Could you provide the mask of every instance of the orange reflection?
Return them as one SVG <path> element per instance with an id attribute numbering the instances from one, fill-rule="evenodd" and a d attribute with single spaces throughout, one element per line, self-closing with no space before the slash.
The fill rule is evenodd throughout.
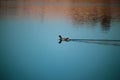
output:
<path id="1" fill-rule="evenodd" d="M 3 1 L 1 0 L 0 7 L 0 17 L 16 17 L 20 18 L 29 17 L 33 19 L 34 17 L 35 19 L 37 18 L 42 20 L 47 19 L 45 20 L 58 19 L 66 19 L 73 22 L 75 24 L 85 23 L 89 23 L 94 25 L 97 21 L 101 21 L 102 28 L 106 30 L 109 29 L 111 21 L 111 19 L 120 19 L 120 10 L 119 6 L 111 6 L 111 5 L 116 3 L 120 3 L 120 1 L 116 0 L 97 0 L 10 0 L 12 1 L 8 0 L 5 1 L 6 3 L 2 4 Z M 106 6 L 91 6 L 93 5 L 88 6 L 85 4 L 84 3 L 96 4 L 97 3 L 102 4 L 109 4 Z M 13 4 L 9 4 L 11 3 L 15 3 Z M 8 1 L 9 3 L 7 3 Z"/>

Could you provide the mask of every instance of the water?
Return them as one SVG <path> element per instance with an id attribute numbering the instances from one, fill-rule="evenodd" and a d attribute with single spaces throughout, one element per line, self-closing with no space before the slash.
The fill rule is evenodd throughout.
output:
<path id="1" fill-rule="evenodd" d="M 97 44 L 93 44 L 97 42 L 87 43 L 83 43 L 78 41 L 74 41 L 74 39 L 90 39 L 97 40 L 95 39 L 112 40 L 120 40 L 119 32 L 120 26 L 120 9 L 118 0 L 111 0 L 107 1 L 101 0 L 102 1 L 94 0 L 85 0 L 81 1 L 73 0 L 66 0 L 62 1 L 52 0 L 43 0 L 39 1 L 35 0 L 23 0 L 25 1 L 13 0 L 15 1 L 10 1 L 2 2 L 1 0 L 0 7 L 0 52 L 0 74 L 1 72 L 0 80 L 119 80 L 120 68 L 120 46 L 116 46 L 117 44 L 116 41 L 111 43 L 115 43 L 116 45 L 107 45 L 104 43 L 106 45 Z M 58 35 L 62 35 L 64 37 L 68 37 L 73 39 L 73 41 L 59 43 L 58 45 L 59 39 Z M 104 41 L 108 44 L 110 41 Z"/>
<path id="2" fill-rule="evenodd" d="M 108 45 L 120 46 L 120 40 L 110 40 L 98 39 L 69 39 L 68 41 L 80 42 L 91 43 L 101 44 Z"/>

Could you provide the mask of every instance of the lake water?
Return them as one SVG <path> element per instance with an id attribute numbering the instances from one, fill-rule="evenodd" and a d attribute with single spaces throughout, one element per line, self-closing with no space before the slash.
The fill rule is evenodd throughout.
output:
<path id="1" fill-rule="evenodd" d="M 120 35 L 119 37 L 120 31 L 120 1 L 116 0 L 111 0 L 107 1 L 101 0 L 102 1 L 96 0 L 90 0 L 92 1 L 86 0 L 81 1 L 75 0 L 40 0 L 42 1 L 34 0 L 26 0 L 22 1 L 16 0 L 9 1 L 1 1 L 0 6 L 0 51 L 1 49 L 0 56 L 0 69 L 1 75 L 0 80 L 120 80 L 120 46 L 103 44 L 85 43 L 79 41 L 75 41 L 74 39 L 99 39 L 120 40 Z M 62 35 L 64 37 L 70 37 L 73 41 L 59 43 L 58 45 L 59 39 L 58 35 Z"/>

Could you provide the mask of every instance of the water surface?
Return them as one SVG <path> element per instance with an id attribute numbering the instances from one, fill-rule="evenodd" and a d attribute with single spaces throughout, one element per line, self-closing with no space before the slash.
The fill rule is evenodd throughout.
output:
<path id="1" fill-rule="evenodd" d="M 1 0 L 0 9 L 0 45 L 1 43 L 0 62 L 1 67 L 0 69 L 1 75 L 1 80 L 119 80 L 120 69 L 120 46 L 106 45 L 87 43 L 83 43 L 78 41 L 62 42 L 62 44 L 58 44 L 58 35 L 62 35 L 64 37 L 68 37 L 72 39 L 89 39 L 120 40 L 120 13 L 119 0 L 100 1 L 96 0 L 87 1 L 89 0 L 80 1 L 74 0 L 66 0 L 62 1 L 52 0 L 37 1 L 29 0 L 31 1 L 25 0 L 23 1 L 15 0 L 11 1 L 2 2 Z"/>

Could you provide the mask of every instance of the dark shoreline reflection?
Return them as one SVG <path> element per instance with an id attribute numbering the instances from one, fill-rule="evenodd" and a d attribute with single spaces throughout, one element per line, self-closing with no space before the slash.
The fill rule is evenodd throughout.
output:
<path id="1" fill-rule="evenodd" d="M 112 20 L 111 15 L 111 9 L 112 8 L 108 7 L 104 9 L 103 12 L 103 16 L 101 18 L 101 25 L 102 29 L 106 31 L 110 29 L 111 25 L 110 27 L 111 23 L 111 18 Z"/>
<path id="2" fill-rule="evenodd" d="M 110 2 L 109 1 L 105 1 L 102 3 L 109 4 L 109 6 L 105 7 L 81 7 L 83 8 L 79 7 L 72 7 L 71 5 L 71 14 L 72 12 L 71 17 L 74 24 L 78 24 L 78 25 L 82 23 L 92 23 L 90 24 L 94 25 L 97 23 L 95 22 L 100 22 L 101 24 L 101 26 L 102 30 L 107 31 L 109 30 L 111 26 L 109 25 L 111 25 L 112 15 L 113 15 L 111 11 L 113 10 L 110 10 L 115 8 L 111 8 Z"/>
<path id="3" fill-rule="evenodd" d="M 71 7 L 71 12 L 70 10 L 71 14 L 71 19 L 74 25 L 87 24 L 85 23 L 90 24 L 94 26 L 95 26 L 97 22 L 100 22 L 102 30 L 105 31 L 109 31 L 111 26 L 111 22 L 113 22 L 120 21 L 120 9 L 119 7 L 115 7 L 111 6 L 114 5 L 111 3 L 115 1 L 109 0 L 105 0 L 101 1 L 102 3 L 107 4 L 109 5 L 105 6 L 101 6 L 91 7 L 93 6 L 85 7 L 78 7 L 72 6 L 72 3 L 76 3 L 78 1 L 76 0 L 72 0 Z"/>

